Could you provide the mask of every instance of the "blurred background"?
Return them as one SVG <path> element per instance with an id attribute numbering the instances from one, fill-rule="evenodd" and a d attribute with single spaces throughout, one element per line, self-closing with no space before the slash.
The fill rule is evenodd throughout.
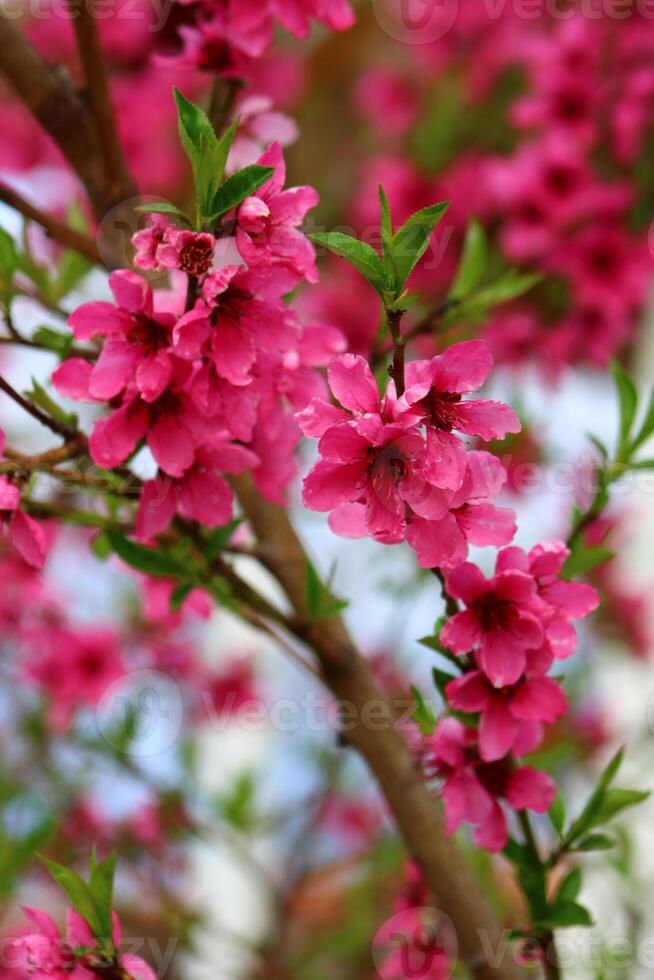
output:
<path id="1" fill-rule="evenodd" d="M 58 530 L 44 578 L 0 550 L 0 929 L 6 941 L 19 928 L 25 903 L 61 913 L 60 901 L 35 858 L 37 851 L 72 865 L 83 862 L 92 843 L 121 853 L 117 900 L 125 931 L 162 979 L 266 978 L 351 980 L 398 976 L 375 957 L 375 935 L 396 913 L 433 904 L 410 866 L 363 765 L 339 742 L 329 701 L 297 652 L 260 636 L 195 592 L 171 612 L 172 583 L 142 578 L 104 553 L 96 528 Z M 518 545 L 566 535 L 574 503 L 585 501 L 596 452 L 588 433 L 611 445 L 619 423 L 608 367 L 614 357 L 630 367 L 646 392 L 654 379 L 654 318 L 651 310 L 654 117 L 654 12 L 645 3 L 378 0 L 356 4 L 356 25 L 340 34 L 317 27 L 302 45 L 283 33 L 254 67 L 234 109 L 245 123 L 238 164 L 254 161 L 270 138 L 285 144 L 290 184 L 313 184 L 322 197 L 307 230 L 347 230 L 375 244 L 378 224 L 377 184 L 384 184 L 397 222 L 438 199 L 453 202 L 414 281 L 426 310 L 442 303 L 458 263 L 465 230 L 472 216 L 487 230 L 489 270 L 512 266 L 544 275 L 541 283 L 521 298 L 421 339 L 416 349 L 426 356 L 459 338 L 487 337 L 498 364 L 491 390 L 518 410 L 524 431 L 494 448 L 510 472 L 504 501 L 518 512 Z M 628 742 L 623 784 L 651 787 L 654 734 L 654 480 L 645 469 L 619 483 L 606 516 L 587 529 L 587 543 L 614 555 L 588 576 L 602 593 L 602 608 L 582 630 L 577 656 L 564 664 L 572 707 L 537 756 L 578 808 L 615 747 Z M 344 615 L 387 692 L 411 694 L 411 684 L 427 692 L 438 655 L 420 644 L 443 611 L 439 595 L 408 549 L 337 539 L 321 516 L 302 510 L 296 481 L 291 512 L 318 570 L 333 574 L 333 592 L 351 601 Z M 175 60 L 177 11 L 143 0 L 117 0 L 101 28 L 122 138 L 142 194 L 182 203 L 188 174 L 177 144 L 172 83 L 200 102 L 209 98 L 208 76 Z M 586 856 L 585 899 L 597 922 L 591 930 L 566 930 L 559 945 L 570 980 L 645 978 L 654 970 L 652 802 L 616 823 L 616 849 Z M 2 180 L 81 227 L 88 220 L 79 191 L 54 147 L 6 90 L 0 104 Z M 23 236 L 30 260 L 14 313 L 23 333 L 62 329 L 66 314 L 84 299 L 110 296 L 103 276 L 71 254 L 55 286 L 38 271 L 62 262 L 53 244 L 3 206 L 0 225 Z M 370 354 L 380 323 L 376 295 L 346 264 L 322 257 L 321 282 L 296 297 L 305 318 L 339 327 L 354 351 Z M 48 59 L 78 71 L 66 12 L 44 1 L 21 11 L 20 25 Z M 460 839 L 506 921 L 521 920 L 507 864 L 473 848 L 464 829 Z M 56 354 L 0 349 L 0 357 L 21 390 L 53 367 Z M 3 400 L 2 425 L 26 452 L 40 450 L 39 435 Z M 243 573 L 273 588 L 249 558 L 240 529 Z M 298 470 L 304 473 L 314 457 L 303 445 Z M 543 817 L 536 829 L 547 840 L 552 828 Z M 474 556 L 489 570 L 492 554 Z"/>

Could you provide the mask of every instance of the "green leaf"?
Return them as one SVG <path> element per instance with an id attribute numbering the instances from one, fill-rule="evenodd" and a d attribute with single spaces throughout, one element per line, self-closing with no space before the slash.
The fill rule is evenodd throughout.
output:
<path id="1" fill-rule="evenodd" d="M 107 536 L 103 531 L 94 537 L 92 541 L 91 548 L 94 555 L 99 561 L 105 561 L 112 552 L 111 544 Z"/>
<path id="2" fill-rule="evenodd" d="M 451 316 L 455 319 L 484 315 L 496 306 L 513 300 L 525 294 L 542 281 L 542 275 L 534 273 L 521 273 L 511 267 L 503 273 L 493 282 L 477 291 L 457 308 L 453 309 Z"/>
<path id="3" fill-rule="evenodd" d="M 589 798 L 581 813 L 570 827 L 565 839 L 566 846 L 572 846 L 580 836 L 584 834 L 596 824 L 595 818 L 605 796 L 618 771 L 624 757 L 624 746 L 613 756 L 602 773 L 596 787 Z"/>
<path id="4" fill-rule="evenodd" d="M 152 204 L 147 204 L 136 207 L 134 211 L 141 213 L 151 213 L 172 215 L 181 219 L 189 225 L 192 225 L 190 218 L 181 210 L 174 205 L 168 202 L 160 202 Z"/>
<path id="5" fill-rule="evenodd" d="M 42 326 L 35 331 L 33 337 L 34 342 L 47 349 L 55 353 L 62 358 L 67 357 L 73 344 L 74 340 L 72 333 L 63 333 L 46 326 Z"/>
<path id="6" fill-rule="evenodd" d="M 236 518 L 226 525 L 213 530 L 207 539 L 203 547 L 203 552 L 205 557 L 209 563 L 213 562 L 220 553 L 227 545 L 236 530 L 243 522 L 243 518 Z"/>
<path id="7" fill-rule="evenodd" d="M 436 717 L 433 709 L 430 705 L 426 703 L 420 691 L 413 684 L 411 688 L 415 699 L 416 705 L 412 713 L 412 717 L 416 719 L 418 725 L 423 735 L 427 736 L 433 734 L 436 724 Z"/>
<path id="8" fill-rule="evenodd" d="M 239 204 L 266 183 L 274 173 L 274 168 L 256 165 L 252 165 L 230 176 L 217 191 L 210 206 L 211 214 L 208 220 L 213 221 Z"/>
<path id="9" fill-rule="evenodd" d="M 582 874 L 580 868 L 575 868 L 563 879 L 558 888 L 555 903 L 557 906 L 562 902 L 574 902 L 577 898 L 581 889 L 582 883 Z"/>
<path id="10" fill-rule="evenodd" d="M 90 888 L 82 878 L 73 871 L 58 863 L 40 856 L 41 861 L 66 894 L 75 910 L 87 923 L 96 937 L 101 938 L 109 938 L 103 929 L 102 915 L 100 914 Z"/>
<path id="11" fill-rule="evenodd" d="M 246 832 L 253 827 L 255 819 L 254 806 L 255 800 L 256 782 L 251 773 L 246 772 L 237 777 L 230 790 L 229 794 L 218 801 L 219 810 L 224 818 L 239 832 Z"/>
<path id="12" fill-rule="evenodd" d="M 396 271 L 393 256 L 392 240 L 393 236 L 393 228 L 389 202 L 386 194 L 381 184 L 378 187 L 381 215 L 380 226 L 384 263 L 384 267 L 387 280 L 392 289 L 395 290 L 396 284 Z"/>
<path id="13" fill-rule="evenodd" d="M 18 264 L 18 252 L 13 238 L 4 228 L 0 227 L 0 278 L 4 286 L 8 287 L 11 283 Z"/>
<path id="14" fill-rule="evenodd" d="M 629 449 L 630 457 L 654 432 L 654 390 L 650 397 L 644 417 L 638 432 L 631 443 Z"/>
<path id="15" fill-rule="evenodd" d="M 638 406 L 638 394 L 636 386 L 632 378 L 621 366 L 618 362 L 613 361 L 611 366 L 619 401 L 619 429 L 618 458 L 621 459 L 626 451 L 631 431 L 635 418 Z"/>
<path id="16" fill-rule="evenodd" d="M 181 584 L 175 588 L 171 595 L 169 604 L 171 612 L 175 613 L 179 612 L 187 598 L 196 586 L 194 582 L 187 582 Z"/>
<path id="17" fill-rule="evenodd" d="M 476 288 L 484 274 L 488 252 L 486 235 L 482 225 L 472 217 L 467 230 L 457 274 L 449 290 L 448 297 L 459 299 L 464 298 Z"/>
<path id="18" fill-rule="evenodd" d="M 192 166 L 199 213 L 202 218 L 208 218 L 211 213 L 211 204 L 223 178 L 227 159 L 238 125 L 237 121 L 230 127 L 220 141 L 217 138 L 211 121 L 203 110 L 174 89 L 175 98 L 178 111 L 178 127 L 180 139 Z"/>
<path id="19" fill-rule="evenodd" d="M 604 834 L 593 834 L 585 837 L 580 840 L 573 849 L 574 851 L 585 852 L 599 850 L 608 850 L 616 847 L 616 841 Z"/>
<path id="20" fill-rule="evenodd" d="M 64 252 L 55 280 L 51 285 L 50 295 L 54 302 L 59 301 L 77 287 L 93 268 L 93 264 L 90 260 L 71 249 Z"/>
<path id="21" fill-rule="evenodd" d="M 608 449 L 600 439 L 596 436 L 591 433 L 587 433 L 587 437 L 592 444 L 593 444 L 600 454 L 604 463 L 608 462 L 609 454 Z"/>
<path id="22" fill-rule="evenodd" d="M 54 419 L 74 429 L 77 425 L 78 419 L 74 413 L 67 413 L 58 403 L 54 401 L 40 384 L 32 376 L 32 390 L 24 392 L 25 396 Z"/>
<path id="23" fill-rule="evenodd" d="M 564 829 L 566 816 L 566 808 L 565 801 L 561 793 L 558 793 L 548 813 L 550 821 L 558 836 L 562 838 Z"/>
<path id="24" fill-rule="evenodd" d="M 436 667 L 432 667 L 432 674 L 436 688 L 443 698 L 445 699 L 445 687 L 458 675 L 451 674 Z"/>
<path id="25" fill-rule="evenodd" d="M 382 262 L 376 251 L 369 245 L 343 233 L 334 232 L 332 233 L 315 233 L 308 236 L 314 243 L 325 248 L 349 262 L 373 287 L 383 298 L 389 287 Z"/>
<path id="26" fill-rule="evenodd" d="M 562 572 L 562 577 L 568 580 L 583 576 L 594 568 L 607 561 L 613 558 L 615 554 L 611 549 L 601 546 L 584 548 L 583 545 L 573 550 L 564 565 Z"/>
<path id="27" fill-rule="evenodd" d="M 573 901 L 568 902 L 561 902 L 548 908 L 545 918 L 539 918 L 535 924 L 540 928 L 553 929 L 576 926 L 580 926 L 589 927 L 593 925 L 593 921 L 587 909 Z"/>
<path id="28" fill-rule="evenodd" d="M 649 798 L 651 791 L 644 791 L 624 789 L 609 789 L 604 796 L 590 826 L 596 826 L 601 825 L 609 821 L 618 814 L 626 809 L 639 804 Z"/>
<path id="29" fill-rule="evenodd" d="M 394 288 L 396 298 L 400 295 L 410 275 L 427 250 L 432 233 L 449 206 L 449 201 L 424 208 L 413 214 L 394 234 L 391 241 L 391 246 L 396 277 Z"/>
<path id="30" fill-rule="evenodd" d="M 94 848 L 90 856 L 90 876 L 89 887 L 97 912 L 101 927 L 100 935 L 107 940 L 111 940 L 113 930 L 112 921 L 113 893 L 117 855 L 114 851 L 103 861 L 98 864 Z"/>
<path id="31" fill-rule="evenodd" d="M 186 574 L 186 570 L 182 567 L 175 557 L 166 552 L 147 547 L 130 540 L 117 530 L 109 528 L 104 531 L 113 550 L 125 563 L 142 572 L 157 577 L 177 578 Z"/>
<path id="32" fill-rule="evenodd" d="M 311 621 L 315 622 L 331 618 L 348 606 L 348 602 L 335 597 L 331 590 L 331 583 L 334 572 L 333 568 L 327 583 L 323 583 L 311 562 L 307 558 L 306 567 L 306 580 L 305 591 L 307 610 Z"/>

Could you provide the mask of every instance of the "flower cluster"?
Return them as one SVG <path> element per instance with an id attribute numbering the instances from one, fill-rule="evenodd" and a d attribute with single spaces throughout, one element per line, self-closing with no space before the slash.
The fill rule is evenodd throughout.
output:
<path id="1" fill-rule="evenodd" d="M 105 975 L 113 966 L 96 952 L 97 943 L 86 921 L 72 909 L 67 910 L 65 937 L 61 937 L 55 921 L 46 913 L 36 908 L 25 907 L 24 911 L 29 919 L 34 931 L 22 935 L 9 942 L 6 954 L 7 965 L 19 976 L 51 977 L 55 980 L 66 980 L 72 975 L 81 980 L 91 980 L 94 976 Z M 116 973 L 128 980 L 155 980 L 156 975 L 150 966 L 140 957 L 131 953 L 119 955 Z M 121 940 L 120 922 L 114 912 L 112 944 L 119 948 Z"/>
<path id="2" fill-rule="evenodd" d="M 467 556 L 468 544 L 501 546 L 510 542 L 515 531 L 514 514 L 489 502 L 500 491 L 506 475 L 495 456 L 468 448 L 460 436 L 475 436 L 488 441 L 519 430 L 519 420 L 508 406 L 497 402 L 463 398 L 483 385 L 493 365 L 490 350 L 484 340 L 459 343 L 430 361 L 413 361 L 406 366 L 406 390 L 398 399 L 393 381 L 381 400 L 372 374 L 364 358 L 349 353 L 333 360 L 328 369 L 330 387 L 341 408 L 315 399 L 297 416 L 305 435 L 319 438 L 320 459 L 304 481 L 304 503 L 312 510 L 332 511 L 329 521 L 332 530 L 346 537 L 370 536 L 388 545 L 406 540 L 415 549 L 421 567 L 452 566 Z"/>
<path id="3" fill-rule="evenodd" d="M 146 228 L 135 235 L 136 265 L 181 276 L 178 289 L 156 291 L 138 274 L 127 269 L 113 273 L 109 280 L 115 301 L 84 303 L 69 318 L 76 340 L 105 339 L 97 362 L 75 357 L 62 362 L 52 379 L 62 396 L 108 403 L 113 411 L 96 422 L 89 443 L 92 459 L 106 470 L 121 466 L 144 439 L 159 467 L 159 475 L 143 486 L 137 527 L 140 537 L 149 540 L 166 529 L 175 515 L 212 527 L 225 525 L 232 516 L 232 492 L 225 478 L 251 468 L 262 492 L 279 503 L 295 470 L 292 451 L 300 433 L 285 407 L 302 408 L 311 396 L 324 394 L 324 384 L 315 368 L 344 346 L 339 333 L 328 327 L 302 326 L 297 316 L 281 298 L 303 279 L 314 281 L 317 275 L 313 248 L 298 227 L 318 197 L 309 186 L 284 190 L 285 168 L 280 144 L 273 144 L 258 161 L 274 171 L 270 179 L 233 212 L 234 238 L 217 240 L 212 234 L 175 228 L 163 215 L 152 215 Z M 218 253 L 235 256 L 228 264 L 219 265 Z"/>
<path id="4" fill-rule="evenodd" d="M 334 30 L 344 30 L 352 26 L 354 16 L 348 0 L 203 0 L 199 3 L 192 3 L 187 0 L 177 0 L 181 10 L 177 19 L 179 35 L 183 45 L 182 59 L 186 65 L 230 78 L 242 78 L 248 75 L 253 62 L 261 58 L 273 42 L 275 26 L 279 25 L 297 38 L 306 38 L 309 33 L 312 20 L 318 20 Z"/>
<path id="5" fill-rule="evenodd" d="M 576 650 L 576 635 L 572 620 L 585 617 L 597 607 L 598 595 L 590 585 L 563 580 L 559 575 L 570 552 L 562 542 L 554 541 L 535 546 L 528 554 L 514 545 L 499 551 L 494 575 L 487 580 L 475 565 L 465 562 L 445 574 L 448 596 L 463 602 L 466 608 L 447 619 L 440 632 L 440 641 L 458 656 L 468 655 L 464 672 L 444 687 L 448 707 L 478 719 L 478 728 L 470 730 L 454 719 L 443 720 L 427 748 L 428 763 L 443 780 L 449 828 L 454 829 L 464 820 L 478 825 L 477 838 L 479 845 L 497 850 L 506 844 L 506 821 L 495 797 L 503 798 L 509 807 L 546 812 L 555 796 L 554 783 L 545 775 L 524 767 L 515 768 L 512 760 L 533 751 L 543 739 L 543 726 L 556 722 L 567 709 L 567 699 L 559 682 L 546 674 L 555 659 L 569 658 Z"/>

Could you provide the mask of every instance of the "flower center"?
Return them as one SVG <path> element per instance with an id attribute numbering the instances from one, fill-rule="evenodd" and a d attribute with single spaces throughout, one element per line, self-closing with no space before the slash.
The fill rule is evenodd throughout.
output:
<path id="1" fill-rule="evenodd" d="M 180 254 L 180 267 L 183 271 L 192 276 L 199 277 L 205 274 L 211 266 L 213 255 L 213 244 L 200 238 L 196 238 L 183 247 Z"/>
<path id="2" fill-rule="evenodd" d="M 461 400 L 461 395 L 454 393 L 433 391 L 425 398 L 428 416 L 433 426 L 439 429 L 450 432 L 457 426 L 458 418 L 458 413 L 456 407 Z"/>
<path id="3" fill-rule="evenodd" d="M 477 616 L 482 629 L 485 632 L 489 631 L 494 628 L 506 628 L 512 603 L 506 600 L 499 600 L 491 593 L 480 597 L 473 602 L 472 606 Z"/>

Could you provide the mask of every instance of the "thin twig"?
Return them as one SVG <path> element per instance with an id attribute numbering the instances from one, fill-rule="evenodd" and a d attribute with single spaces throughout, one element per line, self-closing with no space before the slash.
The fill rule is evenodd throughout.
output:
<path id="1" fill-rule="evenodd" d="M 393 365 L 389 368 L 389 372 L 395 383 L 396 394 L 399 398 L 404 392 L 405 388 L 404 370 L 405 366 L 405 341 L 402 337 L 401 332 L 401 322 L 405 311 L 400 309 L 398 310 L 386 310 L 386 316 L 389 330 L 393 343 Z"/>
<path id="2" fill-rule="evenodd" d="M 29 400 L 18 393 L 4 378 L 0 376 L 0 390 L 4 391 L 14 401 L 29 414 L 43 425 L 52 431 L 68 440 L 79 439 L 83 438 L 79 432 L 70 426 L 53 418 L 41 410 Z"/>
<path id="3" fill-rule="evenodd" d="M 31 204 L 22 196 L 2 182 L 0 182 L 0 200 L 30 220 L 35 222 L 43 228 L 48 236 L 60 244 L 77 252 L 95 264 L 102 264 L 102 260 L 99 254 L 95 241 L 90 237 L 78 232 L 59 220 Z"/>

